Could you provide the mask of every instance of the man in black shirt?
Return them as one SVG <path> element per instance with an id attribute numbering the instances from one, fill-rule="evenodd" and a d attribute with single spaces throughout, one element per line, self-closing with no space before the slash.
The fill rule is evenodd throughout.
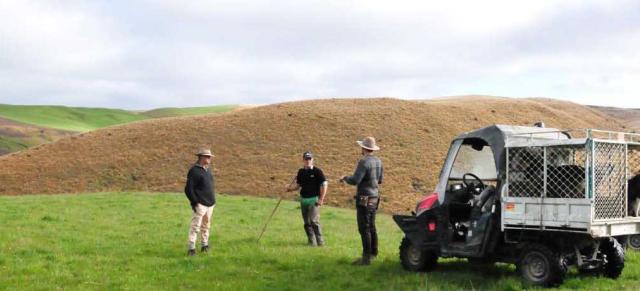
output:
<path id="1" fill-rule="evenodd" d="M 319 220 L 320 210 L 320 206 L 323 205 L 328 183 L 321 169 L 313 165 L 314 160 L 311 152 L 304 152 L 303 157 L 304 167 L 299 170 L 295 178 L 296 185 L 288 185 L 287 191 L 294 191 L 300 189 L 301 203 L 301 210 L 304 223 L 304 228 L 308 238 L 308 244 L 312 246 L 320 246 L 324 245 Z"/>
<path id="2" fill-rule="evenodd" d="M 215 182 L 210 165 L 213 156 L 210 150 L 206 149 L 202 149 L 196 154 L 198 158 L 197 162 L 192 166 L 188 173 L 185 188 L 185 193 L 190 203 L 191 208 L 193 211 L 188 239 L 188 256 L 195 256 L 195 248 L 198 232 L 201 234 L 201 252 L 208 252 L 209 248 L 208 244 L 211 216 L 216 203 L 215 196 Z"/>

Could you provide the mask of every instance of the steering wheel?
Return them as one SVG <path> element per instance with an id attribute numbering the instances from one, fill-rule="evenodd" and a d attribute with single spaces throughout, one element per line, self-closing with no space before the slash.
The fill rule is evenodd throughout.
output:
<path id="1" fill-rule="evenodd" d="M 480 178 L 474 174 L 470 173 L 465 173 L 462 178 L 462 181 L 466 188 L 470 191 L 476 192 L 480 193 L 474 189 L 479 188 L 480 188 L 480 191 L 486 187 Z M 473 178 L 476 181 L 470 181 L 468 180 L 468 176 Z"/>

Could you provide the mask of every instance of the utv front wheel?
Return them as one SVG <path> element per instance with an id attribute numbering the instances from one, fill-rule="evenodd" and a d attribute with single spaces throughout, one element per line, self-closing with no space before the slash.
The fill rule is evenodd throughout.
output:
<path id="1" fill-rule="evenodd" d="M 602 272 L 604 276 L 615 279 L 619 277 L 624 267 L 624 250 L 620 243 L 616 239 L 612 238 L 609 238 L 601 243 L 601 251 L 605 256 L 605 261 L 602 267 Z"/>
<path id="2" fill-rule="evenodd" d="M 524 279 L 531 284 L 540 286 L 549 287 L 556 286 L 562 283 L 567 271 L 567 267 L 565 261 L 556 253 L 549 248 L 541 244 L 527 244 L 523 249 L 517 264 L 517 268 Z"/>
<path id="3" fill-rule="evenodd" d="M 438 257 L 435 251 L 431 250 L 426 250 L 415 246 L 409 239 L 405 237 L 402 241 L 400 248 L 400 260 L 403 267 L 407 270 L 416 272 L 433 270 L 436 266 Z"/>

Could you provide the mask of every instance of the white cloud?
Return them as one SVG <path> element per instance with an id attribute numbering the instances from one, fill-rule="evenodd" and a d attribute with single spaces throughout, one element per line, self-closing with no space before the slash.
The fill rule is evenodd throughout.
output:
<path id="1" fill-rule="evenodd" d="M 0 103 L 58 103 L 71 105 L 137 108 L 225 103 L 264 103 L 321 97 L 362 96 L 390 96 L 413 98 L 473 93 L 509 96 L 545 96 L 569 99 L 577 102 L 639 107 L 640 62 L 637 49 L 640 44 L 640 6 L 634 2 L 583 1 L 256 1 L 139 1 L 80 2 L 6 1 L 0 2 Z"/>

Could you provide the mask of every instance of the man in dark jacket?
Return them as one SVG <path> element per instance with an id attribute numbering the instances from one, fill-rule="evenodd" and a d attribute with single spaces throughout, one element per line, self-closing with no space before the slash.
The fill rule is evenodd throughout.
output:
<path id="1" fill-rule="evenodd" d="M 363 250 L 362 257 L 354 262 L 354 265 L 369 265 L 378 253 L 378 240 L 375 222 L 375 218 L 379 203 L 379 184 L 381 184 L 383 179 L 383 168 L 381 160 L 374 155 L 374 151 L 380 150 L 373 137 L 367 137 L 360 141 L 356 141 L 362 149 L 363 158 L 359 160 L 356 170 L 352 176 L 343 176 L 340 181 L 346 183 L 353 185 L 357 185 L 357 190 L 355 198 L 356 202 L 358 228 L 361 236 Z"/>
<path id="2" fill-rule="evenodd" d="M 327 181 L 322 170 L 314 165 L 314 159 L 312 153 L 307 151 L 303 155 L 304 167 L 299 170 L 294 180 L 295 184 L 288 185 L 287 191 L 294 191 L 300 189 L 301 203 L 301 210 L 304 223 L 304 227 L 308 240 L 309 246 L 323 246 L 324 244 L 319 220 L 320 216 L 320 206 L 323 205 L 327 190 Z"/>
<path id="3" fill-rule="evenodd" d="M 190 203 L 191 208 L 193 211 L 188 239 L 188 256 L 195 256 L 196 241 L 199 231 L 201 236 L 201 252 L 208 252 L 209 248 L 208 242 L 211 218 L 213 209 L 216 203 L 215 196 L 215 182 L 210 165 L 213 156 L 210 150 L 206 149 L 202 149 L 196 154 L 198 158 L 197 162 L 192 166 L 188 173 L 185 189 L 185 193 Z"/>

